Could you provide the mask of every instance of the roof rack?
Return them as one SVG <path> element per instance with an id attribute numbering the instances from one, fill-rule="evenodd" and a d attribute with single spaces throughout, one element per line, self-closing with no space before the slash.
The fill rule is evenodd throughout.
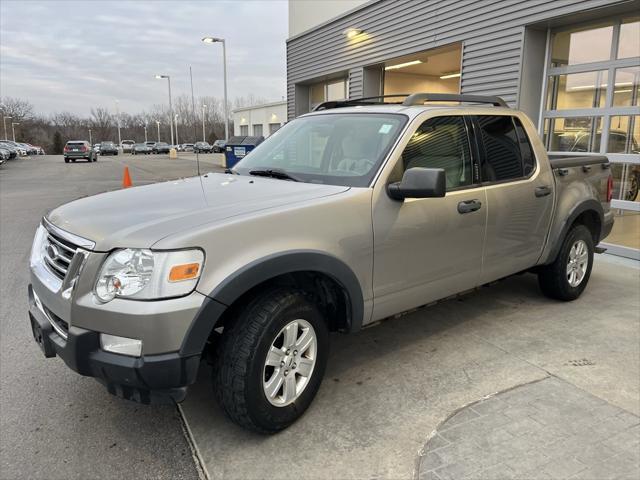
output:
<path id="1" fill-rule="evenodd" d="M 346 107 L 350 106 L 367 105 L 394 104 L 403 104 L 399 101 L 395 102 L 373 101 L 376 100 L 383 100 L 386 98 L 410 97 L 410 94 L 404 93 L 398 93 L 400 94 L 383 95 L 350 99 L 323 102 L 315 107 L 312 111 L 317 111 L 336 108 Z"/>
<path id="2" fill-rule="evenodd" d="M 478 103 L 489 103 L 495 106 L 508 108 L 508 106 L 504 100 L 497 96 L 466 95 L 462 94 L 432 93 L 416 93 L 407 96 L 401 105 L 406 106 L 413 106 L 422 105 L 426 102 L 455 102 Z"/>

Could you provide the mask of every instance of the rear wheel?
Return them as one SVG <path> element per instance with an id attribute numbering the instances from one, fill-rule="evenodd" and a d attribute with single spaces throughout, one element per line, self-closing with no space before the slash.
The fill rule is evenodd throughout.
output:
<path id="1" fill-rule="evenodd" d="M 218 401 L 229 418 L 236 423 L 248 429 L 262 433 L 274 433 L 287 427 L 303 414 L 314 398 L 322 380 L 328 356 L 328 331 L 326 322 L 318 309 L 301 291 L 280 288 L 265 292 L 255 297 L 240 311 L 236 321 L 224 330 L 220 344 L 216 350 L 216 360 L 213 375 L 213 386 Z"/>
<path id="2" fill-rule="evenodd" d="M 65 163 L 69 163 L 69 159 L 68 158 L 64 158 Z"/>
<path id="3" fill-rule="evenodd" d="M 544 295 L 558 300 L 569 301 L 577 299 L 585 289 L 589 279 L 592 268 L 594 251 L 594 242 L 590 231 L 583 225 L 576 225 L 570 230 L 565 239 L 558 255 L 554 262 L 542 268 L 538 275 L 539 285 Z"/>

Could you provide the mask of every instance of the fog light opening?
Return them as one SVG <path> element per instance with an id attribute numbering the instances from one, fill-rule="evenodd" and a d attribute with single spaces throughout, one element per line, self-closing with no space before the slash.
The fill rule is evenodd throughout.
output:
<path id="1" fill-rule="evenodd" d="M 134 339 L 101 333 L 100 336 L 100 345 L 103 350 L 114 353 L 136 357 L 140 357 L 142 352 L 142 340 Z"/>

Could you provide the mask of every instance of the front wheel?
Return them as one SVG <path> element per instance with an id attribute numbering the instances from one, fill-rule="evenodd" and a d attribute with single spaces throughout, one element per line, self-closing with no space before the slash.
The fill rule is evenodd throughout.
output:
<path id="1" fill-rule="evenodd" d="M 577 299 L 585 289 L 589 279 L 593 264 L 594 248 L 594 242 L 590 231 L 583 225 L 576 225 L 569 232 L 565 238 L 557 257 L 554 262 L 543 267 L 538 274 L 539 285 L 544 295 L 557 300 L 569 301 Z"/>
<path id="2" fill-rule="evenodd" d="M 294 422 L 305 412 L 319 389 L 327 362 L 329 341 L 327 323 L 318 309 L 301 291 L 279 288 L 257 295 L 238 313 L 237 320 L 224 330 L 220 344 L 216 351 L 216 363 L 213 373 L 213 386 L 218 402 L 231 420 L 243 427 L 261 433 L 273 433 L 282 430 Z"/>

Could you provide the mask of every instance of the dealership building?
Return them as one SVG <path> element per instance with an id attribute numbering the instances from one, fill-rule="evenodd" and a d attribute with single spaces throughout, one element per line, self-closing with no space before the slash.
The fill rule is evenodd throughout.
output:
<path id="1" fill-rule="evenodd" d="M 607 154 L 613 163 L 615 228 L 606 240 L 608 251 L 640 260 L 640 196 L 637 191 L 640 173 L 640 0 L 626 0 L 289 0 L 289 37 L 287 41 L 287 115 L 290 119 L 308 112 L 323 101 L 422 92 L 454 93 L 501 96 L 510 106 L 524 110 L 537 126 L 549 151 L 568 155 Z"/>

